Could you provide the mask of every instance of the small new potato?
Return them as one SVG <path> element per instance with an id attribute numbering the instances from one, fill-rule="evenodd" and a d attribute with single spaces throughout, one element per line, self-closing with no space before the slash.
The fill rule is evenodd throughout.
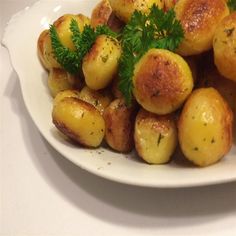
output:
<path id="1" fill-rule="evenodd" d="M 119 42 L 115 39 L 105 35 L 101 35 L 97 37 L 97 38 L 94 44 L 90 50 L 85 56 L 82 64 L 82 68 L 87 86 L 91 89 L 96 90 L 102 89 L 108 86 L 117 72 L 118 68 L 118 61 L 120 57 L 121 53 L 121 48 Z"/>
<path id="2" fill-rule="evenodd" d="M 140 157 L 145 161 L 150 164 L 163 164 L 169 162 L 171 157 L 175 150 L 177 145 L 177 130 L 174 119 L 173 115 L 160 116 L 141 109 L 138 114 L 136 118 L 135 125 L 135 132 L 134 136 L 136 149 Z"/>
<path id="3" fill-rule="evenodd" d="M 235 12 L 230 15 L 224 18 L 218 26 L 215 32 L 213 41 L 214 57 L 215 64 L 217 67 L 220 73 L 225 77 L 236 82 L 236 12 Z"/>
<path id="4" fill-rule="evenodd" d="M 119 18 L 126 23 L 128 22 L 132 14 L 135 10 L 141 11 L 145 13 L 148 13 L 150 8 L 155 4 L 161 9 L 164 7 L 164 1 L 162 0 L 119 0 L 109 0 L 111 6 L 113 10 L 117 16 Z"/>
<path id="5" fill-rule="evenodd" d="M 102 115 L 105 109 L 112 101 L 112 96 L 107 90 L 101 91 L 96 91 L 91 89 L 86 86 L 80 91 L 80 93 L 79 98 L 84 101 L 88 102 L 89 103 L 99 110 Z"/>
<path id="6" fill-rule="evenodd" d="M 133 149 L 134 145 L 133 135 L 134 133 L 134 124 L 136 112 L 135 106 L 127 107 L 123 99 L 116 99 L 107 107 L 105 111 L 103 116 L 106 124 L 105 139 L 108 145 L 113 149 L 119 152 L 125 153 L 129 152 Z"/>
<path id="7" fill-rule="evenodd" d="M 49 70 L 53 68 L 61 68 L 60 64 L 57 62 L 55 58 L 52 50 L 51 41 L 50 37 L 49 30 L 44 30 L 40 35 L 38 39 L 37 46 L 38 55 L 41 62 L 45 69 Z"/>
<path id="8" fill-rule="evenodd" d="M 99 146 L 104 138 L 105 128 L 105 123 L 103 118 L 99 111 L 92 105 L 77 98 L 71 97 L 67 97 L 57 102 L 53 108 L 52 115 L 54 125 L 64 134 L 73 140 L 83 145 L 83 146 L 90 147 L 94 148 Z"/>
<path id="9" fill-rule="evenodd" d="M 107 24 L 112 13 L 112 9 L 110 4 L 108 0 L 103 0 L 99 2 L 93 10 L 92 12 L 91 19 L 91 26 L 94 27 L 98 26 L 99 25 L 107 25 Z"/>
<path id="10" fill-rule="evenodd" d="M 189 98 L 186 103 L 180 116 L 178 124 L 178 133 L 180 146 L 186 158 L 195 164 L 202 167 L 213 164 L 219 161 L 224 155 L 228 153 L 232 145 L 232 129 L 233 117 L 232 112 L 225 100 L 222 97 L 214 88 L 202 88 L 194 91 Z"/>
<path id="11" fill-rule="evenodd" d="M 217 26 L 223 18 L 229 14 L 229 10 L 225 1 L 223 0 L 182 0 L 177 2 L 174 9 L 176 13 L 176 16 L 180 21 L 184 31 L 184 38 L 177 51 L 180 55 L 184 56 L 195 55 L 207 51 L 212 48 L 213 36 L 215 32 Z"/>
<path id="12" fill-rule="evenodd" d="M 134 90 L 133 92 L 136 99 L 141 106 L 148 111 L 161 115 L 171 113 L 178 109 L 183 103 L 192 91 L 193 87 L 193 80 L 191 71 L 188 65 L 183 58 L 176 54 L 167 50 L 161 49 L 151 49 L 142 57 L 135 67 L 133 79 Z"/>
<path id="13" fill-rule="evenodd" d="M 76 80 L 75 79 L 74 76 L 62 69 L 53 68 L 49 71 L 48 82 L 48 86 L 50 90 L 52 96 L 54 97 L 60 92 L 69 89 L 73 89 L 73 85 L 72 81 Z"/>
<path id="14" fill-rule="evenodd" d="M 65 14 L 59 18 L 53 23 L 56 28 L 59 38 L 63 45 L 70 49 L 71 50 L 76 50 L 71 38 L 72 34 L 72 33 L 70 29 L 71 20 L 74 19 L 78 24 L 80 31 L 81 33 L 83 30 L 85 25 L 89 25 L 90 23 L 90 19 L 82 14 L 75 15 L 71 14 Z"/>
<path id="15" fill-rule="evenodd" d="M 66 90 L 59 92 L 56 96 L 53 101 L 53 105 L 55 106 L 59 102 L 65 98 L 70 97 L 79 98 L 79 91 L 77 90 Z"/>

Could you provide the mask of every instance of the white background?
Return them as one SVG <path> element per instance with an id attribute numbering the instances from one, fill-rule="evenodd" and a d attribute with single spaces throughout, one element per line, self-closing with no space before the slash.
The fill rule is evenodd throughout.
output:
<path id="1" fill-rule="evenodd" d="M 0 51 L 0 190 L 1 203 L 0 208 L 0 235 L 5 236 L 15 235 L 41 236 L 68 236 L 72 235 L 85 236 L 106 236 L 127 235 L 131 236 L 148 235 L 198 235 L 236 235 L 236 183 L 199 188 L 177 189 L 153 189 L 134 187 L 111 182 L 92 175 L 75 166 L 65 159 L 50 146 L 39 133 L 34 125 L 25 108 L 18 78 L 11 66 L 7 50 L 1 46 Z M 11 15 L 36 1 L 34 0 L 0 0 L 0 38 L 2 38 L 4 28 Z"/>

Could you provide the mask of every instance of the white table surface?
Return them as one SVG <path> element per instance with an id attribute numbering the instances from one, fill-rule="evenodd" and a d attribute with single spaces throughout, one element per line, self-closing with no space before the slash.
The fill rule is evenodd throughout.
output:
<path id="1" fill-rule="evenodd" d="M 104 236 L 127 235 L 131 236 L 148 235 L 205 235 L 236 235 L 236 183 L 199 188 L 177 189 L 153 189 L 134 187 L 120 184 L 99 178 L 80 169 L 65 159 L 50 146 L 39 133 L 28 114 L 24 104 L 18 78 L 11 66 L 7 50 L 1 46 L 0 51 L 0 160 L 1 167 L 0 172 L 0 196 L 1 200 L 0 211 L 0 235 L 8 236 L 12 235 L 43 236 L 68 236 L 72 235 L 85 236 L 89 235 Z M 19 10 L 35 2 L 35 0 L 0 0 L 0 39 L 2 36 L 5 25 L 11 16 Z"/>

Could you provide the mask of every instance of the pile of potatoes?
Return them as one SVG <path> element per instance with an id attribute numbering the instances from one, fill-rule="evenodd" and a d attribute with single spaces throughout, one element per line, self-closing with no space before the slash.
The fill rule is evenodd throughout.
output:
<path id="1" fill-rule="evenodd" d="M 150 164 L 162 164 L 170 161 L 178 145 L 186 158 L 198 166 L 207 166 L 217 162 L 230 151 L 233 140 L 233 113 L 236 109 L 236 13 L 230 13 L 225 0 L 114 0 L 102 0 L 94 9 L 90 18 L 81 14 L 77 15 L 67 14 L 62 16 L 54 22 L 61 42 L 71 50 L 75 50 L 71 37 L 69 26 L 72 18 L 77 20 L 81 32 L 86 24 L 95 27 L 101 24 L 107 25 L 113 30 L 119 33 L 129 20 L 135 9 L 147 13 L 154 3 L 160 8 L 166 10 L 174 8 L 177 19 L 181 21 L 185 36 L 179 48 L 174 53 L 164 49 L 150 49 L 135 66 L 133 79 L 133 98 L 131 106 L 127 106 L 123 96 L 118 88 L 119 78 L 118 73 L 119 61 L 122 51 L 120 42 L 105 35 L 99 36 L 88 53 L 84 57 L 82 64 L 82 70 L 76 75 L 72 75 L 65 71 L 56 60 L 52 50 L 49 30 L 42 31 L 38 40 L 38 53 L 42 64 L 49 73 L 48 80 L 48 86 L 54 100 L 53 105 L 52 117 L 54 125 L 65 135 L 83 146 L 91 148 L 99 147 L 105 141 L 112 150 L 126 154 L 135 148 L 139 156 L 146 162 Z"/>

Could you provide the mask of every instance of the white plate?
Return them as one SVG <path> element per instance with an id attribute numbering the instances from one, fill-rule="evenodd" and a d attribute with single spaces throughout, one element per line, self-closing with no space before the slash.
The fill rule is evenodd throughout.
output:
<path id="1" fill-rule="evenodd" d="M 222 183 L 236 180 L 236 150 L 235 145 L 224 160 L 210 167 L 204 168 L 198 168 L 177 164 L 176 161 L 166 165 L 156 166 L 148 165 L 142 162 L 135 155 L 123 155 L 101 148 L 97 150 L 87 150 L 71 144 L 62 138 L 52 124 L 51 119 L 52 102 L 47 88 L 46 81 L 47 76 L 38 59 L 37 54 L 37 39 L 40 32 L 61 15 L 67 13 L 83 13 L 89 16 L 92 9 L 99 0 L 42 0 L 13 16 L 6 28 L 3 43 L 9 50 L 13 66 L 19 77 L 24 100 L 28 110 L 40 132 L 53 147 L 68 159 L 77 165 L 86 170 L 97 175 L 111 180 L 134 185 L 154 187 L 184 187 L 208 185 L 218 183 Z"/>

